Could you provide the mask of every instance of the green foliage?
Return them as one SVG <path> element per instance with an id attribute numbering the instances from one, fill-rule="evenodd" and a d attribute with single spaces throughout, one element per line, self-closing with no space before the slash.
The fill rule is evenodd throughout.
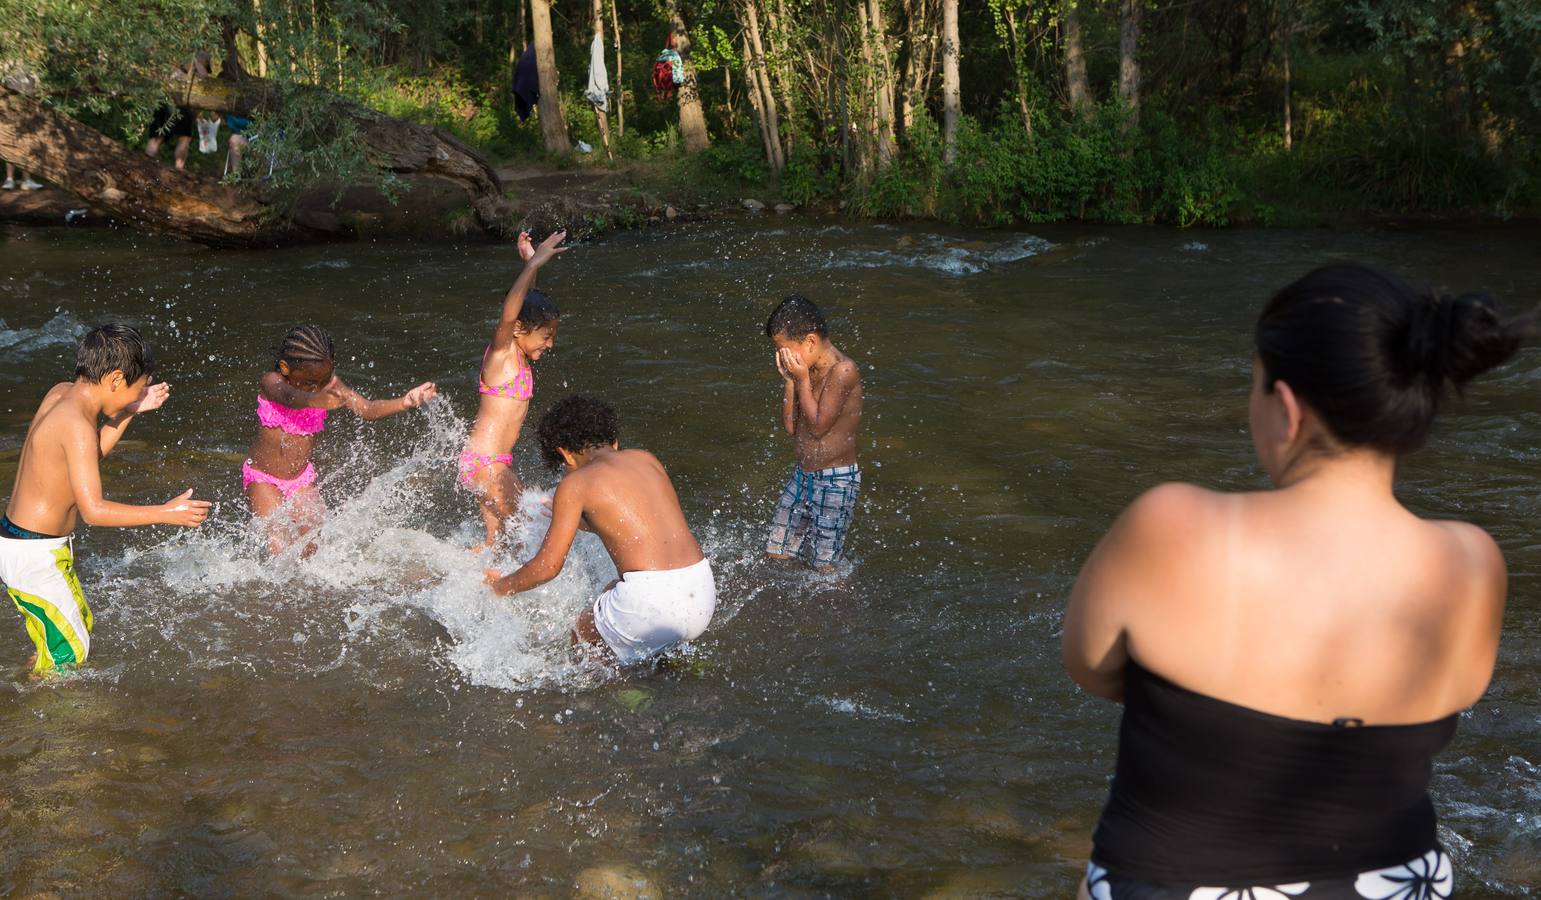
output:
<path id="1" fill-rule="evenodd" d="M 1366 0 L 1244 4 L 1207 0 L 1152 6 L 1139 42 L 1147 76 L 1137 126 L 1116 103 L 1118 4 L 1078 3 L 1092 95 L 1104 100 L 1083 118 L 1065 110 L 1062 4 L 1001 0 L 961 5 L 963 108 L 955 168 L 943 166 L 935 77 L 892 163 L 880 172 L 858 160 L 872 156 L 872 79 L 893 72 L 903 101 L 912 53 L 925 54 L 936 21 L 913 27 L 907 16 L 929 6 L 885 0 L 889 66 L 867 64 L 855 6 L 819 0 L 782 0 L 764 6 L 760 22 L 784 133 L 797 141 L 774 186 L 747 105 L 741 4 L 694 0 L 682 4 L 714 149 L 691 159 L 681 152 L 676 101 L 654 98 L 650 66 L 668 36 L 670 4 L 661 0 L 614 0 L 623 29 L 624 70 L 616 72 L 608 10 L 605 41 L 612 86 L 625 104 L 625 133 L 611 109 L 615 156 L 668 176 L 695 193 L 778 190 L 799 206 L 847 199 L 855 213 L 998 225 L 1065 220 L 1216 226 L 1239 222 L 1296 223 L 1332 215 L 1413 210 L 1480 210 L 1505 215 L 1541 209 L 1541 5 L 1510 0 Z M 335 0 L 306 4 L 225 0 L 0 0 L 0 60 L 21 59 L 42 77 L 42 100 L 132 144 L 168 93 L 167 74 L 202 48 L 221 56 L 223 26 L 235 28 L 247 69 L 253 69 L 260 30 L 270 77 L 285 94 L 281 110 L 259 110 L 255 126 L 279 152 L 278 187 L 390 179 L 370 166 L 357 135 L 329 109 L 326 92 L 336 92 L 396 116 L 442 127 L 495 160 L 545 158 L 538 122 L 519 122 L 512 111 L 510 45 L 529 25 L 523 0 L 423 4 L 414 0 Z M 563 167 L 605 163 L 595 116 L 582 97 L 592 32 L 586 4 L 556 7 L 553 25 L 564 115 L 572 138 L 594 145 L 595 155 L 554 160 Z M 1291 49 L 1292 149 L 1281 140 L 1285 44 Z"/>
<path id="2" fill-rule="evenodd" d="M 888 217 L 935 216 L 954 222 L 1003 226 L 1027 222 L 1086 220 L 1120 223 L 1161 221 L 1184 225 L 1226 225 L 1241 196 L 1235 175 L 1227 161 L 1225 134 L 1215 129 L 1190 138 L 1168 117 L 1148 112 L 1144 127 L 1131 126 L 1123 109 L 1110 103 L 1086 118 L 1038 114 L 1034 133 L 1029 135 L 1018 120 L 1002 117 L 987 127 L 966 116 L 958 132 L 958 163 L 950 174 L 944 169 L 939 128 L 926 116 L 910 129 L 902 157 L 859 189 L 857 208 L 862 214 Z"/>
<path id="3" fill-rule="evenodd" d="M 798 206 L 804 206 L 831 199 L 838 193 L 840 184 L 838 173 L 833 167 L 824 166 L 813 148 L 807 142 L 796 146 L 788 157 L 781 181 L 781 191 L 783 199 Z"/>
<path id="4" fill-rule="evenodd" d="M 467 82 L 459 70 L 447 66 L 416 74 L 393 67 L 382 67 L 363 74 L 354 82 L 352 94 L 366 105 L 391 115 L 443 128 L 462 140 L 495 158 L 503 158 L 536 151 L 540 148 L 538 130 L 533 127 L 521 128 L 506 91 L 492 94 Z"/>
<path id="5" fill-rule="evenodd" d="M 745 142 L 719 142 L 701 154 L 701 161 L 708 172 L 731 183 L 748 184 L 762 184 L 768 179 L 768 172 L 761 151 Z"/>

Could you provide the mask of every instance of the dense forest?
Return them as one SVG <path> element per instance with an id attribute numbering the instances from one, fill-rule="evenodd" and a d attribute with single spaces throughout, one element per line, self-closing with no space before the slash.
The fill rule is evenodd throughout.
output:
<path id="1" fill-rule="evenodd" d="M 0 0 L 0 57 L 8 72 L 33 75 L 31 103 L 132 147 L 161 102 L 186 103 L 193 92 L 172 71 L 207 51 L 215 80 L 256 80 L 264 90 L 241 94 L 256 133 L 283 137 L 279 184 L 390 178 L 412 167 L 384 164 L 365 109 L 437 127 L 493 161 L 549 158 L 563 165 L 654 165 L 698 186 L 750 187 L 797 204 L 838 203 L 857 215 L 934 217 L 989 224 L 1058 220 L 1203 224 L 1303 222 L 1334 213 L 1455 213 L 1505 217 L 1541 209 L 1541 4 L 1495 0 L 713 0 L 97 0 Z M 533 118 L 520 120 L 512 90 L 518 59 L 532 47 L 542 95 Z M 28 153 L 12 106 L 0 102 L 0 154 L 11 159 Z M 585 94 L 596 41 L 610 82 L 601 111 Z M 0 93 L 16 102 L 14 77 Z"/>

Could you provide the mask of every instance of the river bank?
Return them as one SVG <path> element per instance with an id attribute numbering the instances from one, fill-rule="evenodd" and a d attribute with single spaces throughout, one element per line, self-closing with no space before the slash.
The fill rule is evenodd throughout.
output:
<path id="1" fill-rule="evenodd" d="M 942 227 L 992 227 L 998 231 L 1029 226 L 1020 223 L 990 226 L 929 216 L 868 216 L 844 199 L 825 198 L 800 207 L 785 201 L 778 186 L 720 176 L 687 159 L 613 164 L 506 161 L 495 166 L 510 204 L 510 218 L 514 227 L 539 233 L 564 228 L 577 239 L 590 239 L 615 231 L 748 213 L 779 214 L 802 212 L 853 225 L 882 222 L 930 223 Z M 452 182 L 422 178 L 400 183 L 388 192 L 372 185 L 337 190 L 334 186 L 318 186 L 295 197 L 292 207 L 310 218 L 336 218 L 354 238 L 385 238 L 429 241 L 466 239 L 480 233 L 462 190 Z M 1500 216 L 1475 210 L 1444 212 L 1382 212 L 1341 208 L 1294 211 L 1283 223 L 1249 212 L 1224 225 L 1190 226 L 1196 231 L 1262 227 L 1383 228 L 1453 227 L 1535 223 L 1536 214 Z M 48 185 L 36 191 L 0 191 L 0 225 L 99 227 L 115 225 L 111 218 L 67 191 Z"/>

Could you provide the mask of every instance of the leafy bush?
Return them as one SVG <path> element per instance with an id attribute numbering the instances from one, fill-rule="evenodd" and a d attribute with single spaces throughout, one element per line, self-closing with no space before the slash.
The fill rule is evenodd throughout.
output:
<path id="1" fill-rule="evenodd" d="M 484 90 L 466 82 L 457 68 L 442 67 L 423 74 L 408 74 L 393 68 L 375 69 L 354 85 L 353 94 L 360 102 L 391 115 L 442 128 L 494 158 L 500 158 L 540 152 L 541 143 L 538 126 L 534 119 L 521 124 L 512 110 L 511 94 L 504 90 Z"/>
<path id="2" fill-rule="evenodd" d="M 839 173 L 832 167 L 824 165 L 811 145 L 804 143 L 796 146 L 789 156 L 782 176 L 781 191 L 783 199 L 799 206 L 833 198 L 839 191 Z"/>

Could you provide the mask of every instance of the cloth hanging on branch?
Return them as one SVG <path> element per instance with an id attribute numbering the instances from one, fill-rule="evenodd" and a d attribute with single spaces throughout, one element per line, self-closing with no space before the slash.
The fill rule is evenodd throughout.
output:
<path id="1" fill-rule="evenodd" d="M 534 45 L 530 44 L 516 62 L 511 88 L 515 99 L 515 110 L 521 121 L 527 120 L 539 99 L 539 78 Z"/>
<path id="2" fill-rule="evenodd" d="M 585 94 L 586 99 L 600 112 L 608 112 L 608 96 L 610 89 L 605 62 L 605 50 L 601 33 L 596 32 L 591 45 L 591 58 L 587 88 Z"/>
<path id="3" fill-rule="evenodd" d="M 672 97 L 678 85 L 684 82 L 682 58 L 671 46 L 660 53 L 653 66 L 653 82 L 657 99 L 662 100 Z"/>

